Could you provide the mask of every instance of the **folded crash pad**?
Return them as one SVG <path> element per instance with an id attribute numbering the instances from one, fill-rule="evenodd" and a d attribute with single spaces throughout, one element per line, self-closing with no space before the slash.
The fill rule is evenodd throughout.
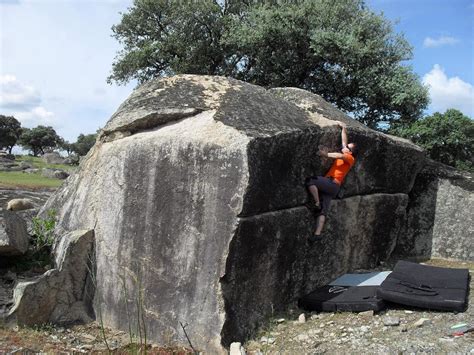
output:
<path id="1" fill-rule="evenodd" d="M 378 311 L 384 308 L 384 304 L 383 300 L 378 298 L 376 293 L 379 286 L 355 286 L 351 287 L 347 286 L 335 286 L 327 285 L 317 289 L 298 300 L 298 306 L 308 311 L 328 311 L 332 312 L 337 311 L 351 311 L 358 312 L 370 310 Z"/>
<path id="2" fill-rule="evenodd" d="M 335 280 L 329 283 L 329 285 L 342 286 L 379 286 L 386 278 L 392 271 L 383 271 L 381 272 L 374 272 L 351 274 L 345 274 L 341 276 Z"/>
<path id="3" fill-rule="evenodd" d="M 435 310 L 458 311 L 464 311 L 467 307 L 467 298 L 469 286 L 469 271 L 466 269 L 457 269 L 445 268 L 423 265 L 405 261 L 399 261 L 392 272 L 383 282 L 377 291 L 378 297 L 388 301 L 400 304 Z"/>

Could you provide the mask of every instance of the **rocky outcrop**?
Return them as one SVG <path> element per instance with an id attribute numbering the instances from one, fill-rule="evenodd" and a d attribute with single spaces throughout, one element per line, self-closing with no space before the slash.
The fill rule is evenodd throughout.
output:
<path id="1" fill-rule="evenodd" d="M 26 222 L 28 233 L 32 235 L 32 220 L 38 213 L 41 208 L 52 194 L 53 190 L 46 189 L 40 190 L 31 190 L 21 189 L 15 188 L 17 189 L 0 189 L 0 220 L 8 206 L 8 202 L 12 200 L 21 199 L 26 199 L 33 203 L 34 208 L 18 211 L 15 213 L 20 217 Z M 0 266 L 2 263 L 0 259 Z"/>
<path id="2" fill-rule="evenodd" d="M 65 158 L 61 157 L 61 156 L 59 153 L 55 152 L 50 152 L 43 154 L 41 158 L 47 163 L 50 164 L 64 164 L 64 162 Z"/>
<path id="3" fill-rule="evenodd" d="M 15 211 L 19 211 L 31 209 L 35 207 L 32 200 L 25 198 L 23 198 L 19 199 L 13 199 L 7 202 L 7 210 Z"/>
<path id="4" fill-rule="evenodd" d="M 55 169 L 43 168 L 41 172 L 41 175 L 48 178 L 52 178 L 59 179 L 63 180 L 70 176 L 69 175 L 68 173 L 64 171 L 59 169 Z"/>
<path id="5" fill-rule="evenodd" d="M 22 281 L 17 284 L 14 290 L 14 304 L 8 313 L 6 323 L 15 323 L 19 325 L 31 325 L 48 323 L 65 324 L 70 324 L 78 321 L 85 322 L 91 321 L 93 316 L 92 303 L 94 288 L 95 273 L 93 259 L 93 252 L 94 236 L 93 231 L 74 231 L 60 238 L 55 261 L 56 267 L 48 271 L 41 276 L 28 281 Z"/>
<path id="6" fill-rule="evenodd" d="M 474 226 L 472 222 L 472 212 L 474 208 L 474 177 L 470 173 L 457 171 L 445 165 L 430 161 L 417 176 L 414 187 L 411 191 L 406 223 L 400 236 L 395 252 L 395 256 L 402 257 L 410 257 L 414 259 L 428 259 L 432 257 L 474 261 Z"/>
<path id="7" fill-rule="evenodd" d="M 8 211 L 4 211 L 2 215 L 0 215 L 0 256 L 4 257 L 7 256 L 14 256 L 23 254 L 27 251 L 29 244 L 29 237 L 27 231 L 27 224 L 23 219 L 14 212 Z"/>
<path id="8" fill-rule="evenodd" d="M 179 322 L 188 323 L 187 333 L 197 347 L 212 352 L 220 352 L 233 341 L 245 340 L 272 311 L 282 310 L 296 297 L 340 274 L 352 269 L 370 267 L 390 257 L 404 222 L 409 193 L 424 162 L 423 151 L 409 142 L 369 130 L 326 103 L 320 97 L 295 89 L 280 89 L 271 91 L 228 78 L 184 75 L 149 82 L 138 89 L 124 102 L 103 129 L 96 144 L 81 163 L 79 168 L 45 205 L 44 211 L 53 208 L 59 212 L 58 234 L 77 229 L 94 229 L 96 237 L 97 288 L 94 303 L 106 325 L 126 329 L 137 322 L 137 315 L 143 314 L 149 338 L 161 342 L 163 334 L 173 335 L 175 342 L 187 343 Z M 323 145 L 335 150 L 340 146 L 340 131 L 333 119 L 348 122 L 350 139 L 359 143 L 361 153 L 356 166 L 347 178 L 345 198 L 334 203 L 331 209 L 324 240 L 311 246 L 305 241 L 314 228 L 314 218 L 303 205 L 309 199 L 304 184 L 305 177 L 324 173 L 332 163 L 317 156 L 318 145 Z"/>

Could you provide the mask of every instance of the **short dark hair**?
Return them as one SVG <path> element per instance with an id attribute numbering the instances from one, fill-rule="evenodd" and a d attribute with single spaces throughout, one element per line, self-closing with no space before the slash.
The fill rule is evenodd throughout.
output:
<path id="1" fill-rule="evenodd" d="M 347 146 L 352 153 L 353 156 L 356 157 L 358 153 L 358 145 L 355 143 L 352 142 L 348 144 L 352 144 L 352 148 L 350 148 Z"/>

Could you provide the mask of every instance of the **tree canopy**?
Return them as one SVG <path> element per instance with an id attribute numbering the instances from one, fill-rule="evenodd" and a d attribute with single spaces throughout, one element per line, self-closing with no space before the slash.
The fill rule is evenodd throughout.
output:
<path id="1" fill-rule="evenodd" d="M 209 0 L 197 1 L 136 0 L 123 16 L 120 23 L 112 27 L 114 36 L 123 46 L 114 61 L 108 81 L 123 84 L 136 78 L 140 84 L 152 78 L 184 73 L 193 74 L 225 75 L 266 87 L 292 86 L 302 88 L 318 94 L 371 127 L 376 129 L 382 122 L 389 125 L 394 121 L 412 122 L 420 117 L 428 102 L 428 94 L 415 73 L 405 62 L 412 58 L 412 48 L 402 35 L 394 33 L 391 23 L 381 15 L 371 12 L 362 0 L 347 0 L 255 1 L 237 0 L 213 1 Z"/>
<path id="2" fill-rule="evenodd" d="M 437 112 L 408 126 L 395 128 L 390 132 L 396 135 L 407 138 L 426 149 L 429 155 L 432 159 L 457 168 L 472 171 L 474 171 L 474 121 L 455 109 L 449 109 L 444 114 Z"/>
<path id="3" fill-rule="evenodd" d="M 78 137 L 76 142 L 72 144 L 72 151 L 76 153 L 79 156 L 85 156 L 95 143 L 97 135 L 95 134 L 89 134 L 85 135 L 81 133 Z"/>
<path id="4" fill-rule="evenodd" d="M 36 127 L 31 129 L 25 128 L 22 134 L 19 139 L 19 143 L 22 147 L 26 149 L 31 150 L 34 156 L 38 156 L 40 154 L 44 154 L 44 150 L 48 148 L 54 149 L 61 143 L 62 139 L 58 136 L 56 132 L 52 127 L 40 125 Z"/>
<path id="5" fill-rule="evenodd" d="M 22 132 L 21 123 L 12 116 L 0 115 L 0 149 L 4 149 L 4 148 L 8 149 L 8 150 L 11 155 L 12 148 L 17 142 Z"/>

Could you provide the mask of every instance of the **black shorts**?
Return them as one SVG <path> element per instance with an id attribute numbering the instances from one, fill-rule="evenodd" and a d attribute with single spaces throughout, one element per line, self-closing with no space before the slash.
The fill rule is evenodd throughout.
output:
<path id="1" fill-rule="evenodd" d="M 313 185 L 317 187 L 319 193 L 321 209 L 320 215 L 326 215 L 330 207 L 331 202 L 338 194 L 340 189 L 340 185 L 335 182 L 330 178 L 325 177 L 321 176 L 311 177 L 306 180 L 306 186 L 310 186 Z"/>

